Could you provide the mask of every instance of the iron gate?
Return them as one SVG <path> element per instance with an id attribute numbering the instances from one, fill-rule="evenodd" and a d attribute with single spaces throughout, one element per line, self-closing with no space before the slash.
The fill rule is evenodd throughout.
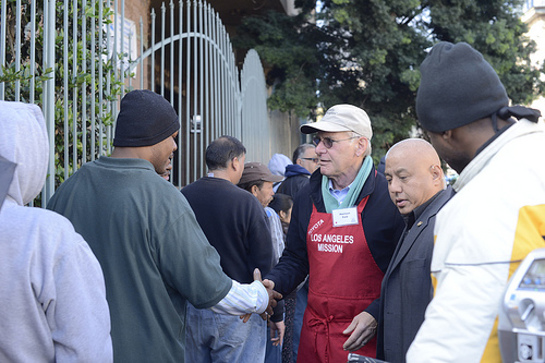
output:
<path id="1" fill-rule="evenodd" d="M 229 36 L 217 13 L 202 0 L 162 4 L 159 14 L 153 9 L 140 9 L 138 0 L 127 7 L 124 0 L 66 0 L 62 1 L 44 0 L 42 4 L 24 0 L 12 2 L 2 0 L 0 8 L 0 99 L 38 103 L 44 112 L 50 140 L 50 156 L 48 176 L 42 195 L 43 206 L 54 192 L 55 188 L 86 162 L 110 153 L 119 101 L 125 93 L 134 88 L 153 90 L 169 100 L 180 116 L 181 126 L 178 149 L 173 166 L 172 181 L 179 186 L 187 185 L 205 174 L 204 151 L 210 141 L 225 133 L 241 139 L 248 151 L 247 160 L 266 162 L 271 155 L 271 140 L 279 137 L 272 135 L 266 103 L 267 96 L 263 70 L 257 52 L 249 50 L 240 75 Z"/>

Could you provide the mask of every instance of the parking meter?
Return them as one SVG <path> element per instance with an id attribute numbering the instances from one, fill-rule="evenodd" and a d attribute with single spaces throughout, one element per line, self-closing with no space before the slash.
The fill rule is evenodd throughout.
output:
<path id="1" fill-rule="evenodd" d="M 503 362 L 509 363 L 514 362 L 520 363 L 533 362 L 545 362 L 545 247 L 530 252 L 517 269 L 508 283 L 500 311 L 498 332 L 500 346 Z"/>

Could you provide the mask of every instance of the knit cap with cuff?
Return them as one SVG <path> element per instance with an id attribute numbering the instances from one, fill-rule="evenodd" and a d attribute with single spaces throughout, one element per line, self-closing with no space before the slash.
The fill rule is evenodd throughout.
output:
<path id="1" fill-rule="evenodd" d="M 466 43 L 460 43 L 440 42 L 434 46 L 420 66 L 421 80 L 416 99 L 416 110 L 419 121 L 425 130 L 437 133 L 457 128 L 490 116 L 510 103 L 506 91 L 497 74 L 490 64 L 483 58 L 482 54 Z"/>
<path id="2" fill-rule="evenodd" d="M 113 145 L 117 147 L 138 147 L 154 145 L 162 141 L 170 136 L 180 129 L 180 124 L 176 112 L 170 103 L 162 96 L 154 92 L 147 90 L 135 90 L 126 94 L 121 101 L 120 111 L 117 120 Z"/>

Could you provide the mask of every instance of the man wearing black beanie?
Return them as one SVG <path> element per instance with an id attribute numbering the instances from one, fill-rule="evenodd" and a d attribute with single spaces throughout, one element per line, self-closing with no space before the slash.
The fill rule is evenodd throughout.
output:
<path id="1" fill-rule="evenodd" d="M 537 122 L 540 115 L 538 111 L 519 106 L 508 107 L 509 100 L 506 91 L 495 71 L 479 52 L 466 43 L 441 42 L 434 46 L 420 67 L 422 78 L 416 101 L 417 116 L 439 155 L 460 174 L 453 187 L 457 193 L 438 214 L 435 227 L 435 244 L 431 266 L 436 293 L 426 311 L 425 320 L 407 354 L 407 362 L 501 362 L 497 328 L 497 320 L 505 287 L 510 276 L 527 253 L 536 248 L 544 247 L 545 223 L 545 128 Z"/>
<path id="2" fill-rule="evenodd" d="M 184 362 L 185 338 L 185 314 L 186 300 L 198 308 L 211 308 L 217 312 L 238 315 L 249 313 L 263 313 L 268 307 L 272 297 L 281 297 L 258 281 L 248 284 L 238 284 L 222 272 L 219 254 L 208 242 L 187 200 L 174 186 L 161 178 L 168 170 L 173 152 L 177 149 L 176 140 L 180 124 L 174 108 L 161 96 L 148 90 L 134 90 L 122 99 L 115 132 L 114 149 L 110 157 L 102 156 L 97 160 L 85 164 L 56 191 L 46 207 L 65 216 L 73 223 L 75 230 L 85 238 L 99 261 L 104 273 L 107 298 L 111 314 L 112 340 L 115 361 L 132 362 Z M 261 280 L 257 269 L 253 280 Z"/>

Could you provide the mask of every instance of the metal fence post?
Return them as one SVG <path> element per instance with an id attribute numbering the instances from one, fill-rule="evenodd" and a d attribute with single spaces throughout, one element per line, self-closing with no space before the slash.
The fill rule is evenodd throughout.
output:
<path id="1" fill-rule="evenodd" d="M 44 9 L 44 34 L 44 69 L 52 68 L 46 75 L 50 77 L 45 83 L 43 90 L 43 109 L 47 127 L 50 147 L 48 173 L 44 189 L 42 193 L 42 206 L 46 206 L 47 200 L 53 195 L 55 187 L 55 141 L 54 137 L 55 133 L 55 39 L 56 31 L 55 27 L 56 11 L 56 0 L 45 0 Z"/>

